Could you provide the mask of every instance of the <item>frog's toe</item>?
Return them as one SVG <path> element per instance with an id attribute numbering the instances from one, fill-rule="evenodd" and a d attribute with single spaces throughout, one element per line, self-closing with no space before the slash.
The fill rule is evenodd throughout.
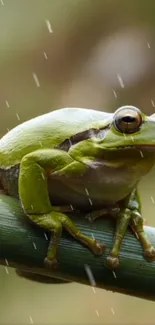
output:
<path id="1" fill-rule="evenodd" d="M 114 270 L 112 269 L 117 269 L 119 266 L 119 258 L 115 256 L 109 255 L 106 260 L 106 265 L 108 268 Z"/>
<path id="2" fill-rule="evenodd" d="M 54 258 L 55 259 L 50 259 L 46 257 L 44 260 L 44 264 L 46 268 L 57 268 L 58 264 L 57 260 Z"/>
<path id="3" fill-rule="evenodd" d="M 94 246 L 92 247 L 92 251 L 93 251 L 95 255 L 102 255 L 106 250 L 106 246 L 102 243 L 100 241 L 96 241 L 95 239 Z"/>
<path id="4" fill-rule="evenodd" d="M 151 247 L 145 250 L 144 253 L 144 254 L 147 259 L 147 260 L 152 261 L 154 261 L 155 259 L 155 249 L 152 245 Z"/>

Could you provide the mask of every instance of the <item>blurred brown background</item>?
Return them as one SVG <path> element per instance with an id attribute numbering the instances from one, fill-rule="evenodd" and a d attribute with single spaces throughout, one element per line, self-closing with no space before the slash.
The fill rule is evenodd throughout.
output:
<path id="1" fill-rule="evenodd" d="M 0 0 L 0 135 L 6 134 L 7 130 L 22 122 L 35 116 L 65 106 L 73 106 L 93 108 L 100 110 L 113 111 L 119 106 L 125 104 L 138 105 L 147 115 L 155 112 L 155 6 L 155 1 L 95 0 Z M 9 275 L 4 268 L 0 267 L 0 324 L 46 324 L 96 324 L 154 324 L 155 314 L 155 303 L 97 289 L 95 295 L 90 287 L 76 284 L 39 284 L 17 277 L 14 270 L 8 269 Z M 142 196 L 144 216 L 151 225 L 155 226 L 155 197 L 154 170 L 141 183 L 140 191 Z"/>

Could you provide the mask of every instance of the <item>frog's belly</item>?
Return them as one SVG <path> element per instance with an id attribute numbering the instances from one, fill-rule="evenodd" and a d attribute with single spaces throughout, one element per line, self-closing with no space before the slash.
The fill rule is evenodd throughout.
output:
<path id="1" fill-rule="evenodd" d="M 101 165 L 100 167 L 95 169 L 89 168 L 87 173 L 81 177 L 70 177 L 68 178 L 64 176 L 51 176 L 48 180 L 48 184 L 50 200 L 53 205 L 71 205 L 75 208 L 82 209 L 93 209 L 105 206 L 110 206 L 120 201 L 128 195 L 137 184 L 137 179 L 133 173 L 132 169 L 122 168 L 111 168 L 104 166 L 101 169 Z M 6 190 L 8 194 L 14 196 L 18 197 L 18 188 L 19 168 L 16 166 L 6 170 L 0 170 L 0 179 L 4 189 Z"/>
<path id="2" fill-rule="evenodd" d="M 102 169 L 96 170 L 89 169 L 89 171 L 82 177 L 69 178 L 65 177 L 51 177 L 49 184 L 49 192 L 51 197 L 51 201 L 55 204 L 68 204 L 78 208 L 90 209 L 109 205 L 110 206 L 120 201 L 126 197 L 132 190 L 136 185 L 138 180 L 135 177 L 132 170 L 128 169 L 117 168 L 117 170 L 113 168 L 105 167 L 105 165 Z"/>

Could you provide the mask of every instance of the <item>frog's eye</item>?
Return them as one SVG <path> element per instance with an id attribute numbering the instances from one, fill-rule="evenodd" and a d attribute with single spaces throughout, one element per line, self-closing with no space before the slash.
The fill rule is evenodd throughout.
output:
<path id="1" fill-rule="evenodd" d="M 138 108 L 131 106 L 123 106 L 116 111 L 114 115 L 114 120 L 113 120 L 115 128 L 119 131 L 123 133 L 129 134 L 137 132 L 140 128 L 142 123 L 142 116 L 141 112 Z"/>

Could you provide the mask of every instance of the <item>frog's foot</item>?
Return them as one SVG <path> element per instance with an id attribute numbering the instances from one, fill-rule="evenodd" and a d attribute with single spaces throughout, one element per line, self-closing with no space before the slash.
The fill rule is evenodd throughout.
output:
<path id="1" fill-rule="evenodd" d="M 155 260 L 155 249 L 152 245 L 151 247 L 144 250 L 144 255 L 149 262 L 150 260 L 150 262 Z"/>
<path id="2" fill-rule="evenodd" d="M 106 246 L 102 243 L 100 241 L 94 240 L 94 243 L 91 247 L 92 252 L 96 255 L 103 255 L 101 254 L 105 253 L 106 250 Z"/>
<path id="3" fill-rule="evenodd" d="M 109 255 L 106 260 L 106 265 L 109 269 L 113 270 L 118 268 L 119 266 L 119 257 L 117 256 Z"/>
<path id="4" fill-rule="evenodd" d="M 56 259 L 57 258 L 50 258 L 46 257 L 44 260 L 44 264 L 46 268 L 49 268 L 54 269 L 58 267 L 58 263 Z"/>

